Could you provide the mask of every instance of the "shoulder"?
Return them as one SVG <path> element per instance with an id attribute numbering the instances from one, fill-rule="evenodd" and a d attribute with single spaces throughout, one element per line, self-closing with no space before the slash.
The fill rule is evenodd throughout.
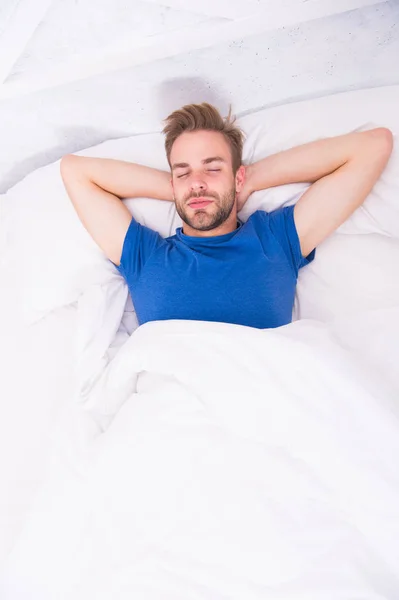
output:
<path id="1" fill-rule="evenodd" d="M 159 233 L 141 224 L 133 218 L 132 218 L 124 239 L 120 264 L 116 265 L 120 273 L 129 281 L 138 277 L 142 269 L 150 257 L 158 250 L 162 248 L 167 244 Z"/>
<path id="2" fill-rule="evenodd" d="M 264 233 L 266 225 L 266 231 L 272 234 L 279 236 L 279 233 L 283 230 L 289 229 L 295 226 L 294 213 L 294 205 L 284 207 L 280 207 L 272 211 L 257 210 L 248 218 L 247 223 L 255 228 L 260 226 Z"/>
<path id="3" fill-rule="evenodd" d="M 243 227 L 246 228 L 255 227 L 255 228 L 260 225 L 264 226 L 268 221 L 269 219 L 269 213 L 265 211 L 261 210 L 257 210 L 249 216 L 247 220 L 243 223 Z"/>
<path id="4" fill-rule="evenodd" d="M 297 243 L 298 237 L 295 223 L 294 212 L 295 205 L 291 205 L 289 206 L 283 206 L 269 212 L 259 210 L 252 214 L 250 218 L 253 225 L 261 236 L 265 236 L 277 240 L 280 244 L 283 242 Z"/>
<path id="5" fill-rule="evenodd" d="M 296 277 L 298 273 L 298 269 L 304 266 L 313 260 L 315 252 L 310 253 L 306 258 L 302 256 L 299 237 L 296 227 L 294 215 L 295 205 L 284 206 L 270 212 L 262 211 L 257 211 L 248 219 L 262 243 L 264 247 L 279 247 L 286 257 L 291 265 Z"/>

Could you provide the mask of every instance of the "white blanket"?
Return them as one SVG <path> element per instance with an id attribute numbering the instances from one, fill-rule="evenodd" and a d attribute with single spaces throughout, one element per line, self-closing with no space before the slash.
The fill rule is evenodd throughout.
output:
<path id="1" fill-rule="evenodd" d="M 399 598 L 399 469 L 399 380 L 393 364 L 399 349 L 399 309 L 390 308 L 351 319 L 350 331 L 344 321 L 328 325 L 305 319 L 276 330 L 260 330 L 227 324 L 179 321 L 152 322 L 139 328 L 110 362 L 86 399 L 87 414 L 104 423 L 116 414 L 104 433 L 96 435 L 75 461 L 61 453 L 9 561 L 0 596 L 3 600 L 66 599 L 214 600 L 228 598 L 296 600 Z M 364 339 L 375 340 L 372 347 L 365 346 Z"/>

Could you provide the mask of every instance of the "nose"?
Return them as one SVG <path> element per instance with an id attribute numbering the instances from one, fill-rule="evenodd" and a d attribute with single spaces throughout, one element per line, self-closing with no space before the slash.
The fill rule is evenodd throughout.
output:
<path id="1" fill-rule="evenodd" d="M 206 189 L 206 185 L 204 181 L 199 178 L 193 178 L 193 179 L 190 186 L 192 191 L 196 193 L 201 193 L 205 191 Z"/>

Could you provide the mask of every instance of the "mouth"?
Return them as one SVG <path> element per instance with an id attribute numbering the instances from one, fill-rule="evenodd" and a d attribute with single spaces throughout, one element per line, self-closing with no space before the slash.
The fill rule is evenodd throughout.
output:
<path id="1" fill-rule="evenodd" d="M 204 208 L 213 202 L 213 200 L 202 197 L 198 198 L 196 198 L 191 200 L 188 204 L 189 204 L 190 208 L 196 209 L 200 208 Z"/>

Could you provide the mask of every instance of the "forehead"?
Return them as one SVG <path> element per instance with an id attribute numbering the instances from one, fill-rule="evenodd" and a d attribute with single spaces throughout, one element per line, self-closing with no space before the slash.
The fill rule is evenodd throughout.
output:
<path id="1" fill-rule="evenodd" d="M 230 147 L 223 134 L 219 132 L 211 131 L 202 131 L 186 132 L 180 135 L 173 144 L 170 156 L 170 160 L 171 164 L 183 162 L 193 165 L 211 156 L 219 156 L 225 159 L 228 164 L 231 162 L 231 156 Z"/>

